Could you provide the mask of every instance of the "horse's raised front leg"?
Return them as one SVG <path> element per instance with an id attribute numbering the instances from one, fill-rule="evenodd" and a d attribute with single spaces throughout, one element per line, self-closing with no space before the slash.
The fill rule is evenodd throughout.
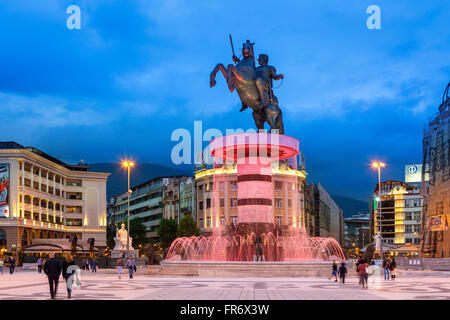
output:
<path id="1" fill-rule="evenodd" d="M 238 69 L 233 64 L 229 64 L 227 67 L 228 75 L 227 74 L 228 83 L 227 81 L 230 90 L 231 92 L 233 91 L 235 87 L 235 83 L 239 82 L 243 82 L 247 80 L 246 79 Z"/>
<path id="2" fill-rule="evenodd" d="M 215 78 L 218 71 L 220 70 L 222 73 L 224 77 L 228 84 L 228 78 L 227 80 L 228 73 L 226 69 L 223 64 L 220 63 L 216 65 L 216 66 L 213 70 L 210 75 L 210 87 L 214 87 L 216 84 Z"/>

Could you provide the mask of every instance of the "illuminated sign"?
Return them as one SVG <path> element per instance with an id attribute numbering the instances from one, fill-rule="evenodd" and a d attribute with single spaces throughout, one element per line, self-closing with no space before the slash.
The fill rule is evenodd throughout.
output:
<path id="1" fill-rule="evenodd" d="M 405 168 L 405 182 L 408 183 L 420 183 L 422 180 L 422 165 L 420 164 L 413 164 L 411 165 L 406 165 Z"/>
<path id="2" fill-rule="evenodd" d="M 9 176 L 9 164 L 0 164 L 0 217 L 9 217 L 9 183 L 10 185 Z"/>

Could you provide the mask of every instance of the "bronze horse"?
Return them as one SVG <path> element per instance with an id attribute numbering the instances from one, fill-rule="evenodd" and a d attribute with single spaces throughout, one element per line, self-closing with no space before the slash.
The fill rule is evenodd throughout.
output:
<path id="1" fill-rule="evenodd" d="M 223 64 L 219 63 L 213 70 L 210 75 L 210 87 L 214 87 L 216 84 L 215 78 L 218 71 L 220 70 L 227 82 L 228 87 L 231 93 L 236 89 L 242 103 L 242 107 L 240 111 L 244 111 L 249 106 L 253 111 L 252 115 L 258 130 L 264 129 L 264 122 L 268 122 L 272 130 L 278 130 L 278 134 L 284 134 L 284 129 L 282 119 L 282 114 L 277 101 L 271 101 L 265 105 L 261 104 L 261 98 L 255 83 L 256 79 L 256 73 L 253 45 L 248 39 L 243 45 L 242 52 L 242 61 L 233 55 L 233 60 L 237 65 L 229 64 L 226 69 Z"/>

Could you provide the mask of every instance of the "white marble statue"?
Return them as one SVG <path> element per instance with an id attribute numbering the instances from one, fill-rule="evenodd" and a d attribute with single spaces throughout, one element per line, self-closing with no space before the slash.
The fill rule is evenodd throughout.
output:
<path id="1" fill-rule="evenodd" d="M 125 224 L 123 222 L 121 225 L 121 229 L 118 229 L 116 233 L 115 243 L 115 247 L 114 250 L 126 250 L 127 248 L 127 240 L 128 232 L 125 228 Z M 129 237 L 129 248 L 131 249 L 133 248 L 132 243 L 132 237 Z"/>

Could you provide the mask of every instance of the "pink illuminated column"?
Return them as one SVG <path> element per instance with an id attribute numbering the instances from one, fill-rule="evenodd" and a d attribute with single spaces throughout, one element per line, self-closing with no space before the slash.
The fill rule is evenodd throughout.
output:
<path id="1" fill-rule="evenodd" d="M 271 158 L 256 155 L 247 157 L 242 161 L 238 161 L 237 168 L 238 200 L 238 223 L 250 223 L 254 222 L 273 223 L 272 204 L 272 179 Z"/>

